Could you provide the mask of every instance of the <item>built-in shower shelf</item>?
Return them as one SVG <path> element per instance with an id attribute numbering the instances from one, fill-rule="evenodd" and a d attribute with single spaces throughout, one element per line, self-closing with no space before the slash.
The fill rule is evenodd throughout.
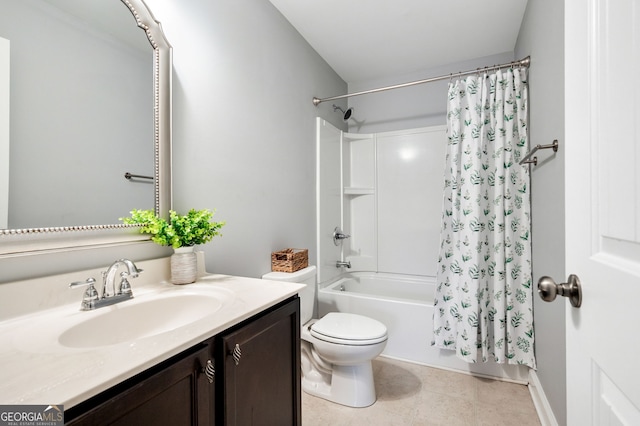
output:
<path id="1" fill-rule="evenodd" d="M 370 187 L 345 187 L 344 190 L 344 194 L 347 195 L 368 195 L 373 194 L 375 193 L 375 189 Z"/>

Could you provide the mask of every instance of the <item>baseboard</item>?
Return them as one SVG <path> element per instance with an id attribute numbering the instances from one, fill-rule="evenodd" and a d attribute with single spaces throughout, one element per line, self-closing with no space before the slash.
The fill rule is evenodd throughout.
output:
<path id="1" fill-rule="evenodd" d="M 557 426 L 559 425 L 556 419 L 536 373 L 532 368 L 529 372 L 529 383 L 528 387 L 535 407 L 542 426 Z"/>

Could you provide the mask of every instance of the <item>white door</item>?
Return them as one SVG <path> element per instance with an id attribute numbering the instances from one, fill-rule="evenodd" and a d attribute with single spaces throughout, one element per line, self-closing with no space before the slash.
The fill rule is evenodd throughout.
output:
<path id="1" fill-rule="evenodd" d="M 572 426 L 593 425 L 640 425 L 640 0 L 565 0 L 565 70 L 566 166 L 565 176 L 566 194 L 566 256 L 567 274 L 576 274 L 582 282 L 582 308 L 567 307 L 567 368 L 568 424 Z"/>

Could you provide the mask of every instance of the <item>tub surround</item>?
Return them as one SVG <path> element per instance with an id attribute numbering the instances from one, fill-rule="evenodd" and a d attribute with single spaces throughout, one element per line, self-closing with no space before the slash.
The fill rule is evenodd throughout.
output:
<path id="1" fill-rule="evenodd" d="M 349 133 L 341 132 L 322 119 L 317 119 L 317 247 L 318 283 L 330 282 L 341 273 L 335 266 L 337 260 L 350 262 L 351 267 L 348 272 L 373 271 L 406 275 L 435 276 L 439 249 L 442 187 L 442 164 L 447 140 L 445 126 L 439 126 L 373 134 Z M 336 246 L 332 237 L 333 229 L 339 225 L 343 232 L 352 236 Z"/>
<path id="2" fill-rule="evenodd" d="M 93 277 L 99 278 L 101 270 L 90 270 L 0 285 L 0 356 L 0 404 L 62 404 L 67 409 L 205 340 L 296 294 L 303 287 L 299 284 L 204 273 L 193 285 L 176 286 L 168 282 L 168 258 L 135 263 L 144 271 L 139 278 L 130 280 L 136 298 L 148 297 L 156 292 L 206 293 L 217 292 L 224 295 L 224 301 L 220 309 L 194 322 L 163 333 L 127 342 L 100 347 L 70 348 L 42 336 L 56 332 L 57 323 L 73 316 L 92 315 L 95 311 L 79 312 L 83 289 L 68 289 L 69 283 Z M 101 309 L 117 309 L 128 302 Z"/>

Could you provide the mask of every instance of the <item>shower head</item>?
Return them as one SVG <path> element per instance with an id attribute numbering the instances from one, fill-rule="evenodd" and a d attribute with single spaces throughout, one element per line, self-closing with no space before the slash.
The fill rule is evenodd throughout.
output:
<path id="1" fill-rule="evenodd" d="M 343 121 L 347 121 L 351 116 L 353 111 L 353 108 L 349 108 L 345 111 L 340 107 L 333 104 L 334 113 L 337 110 L 341 111 L 343 114 Z"/>

